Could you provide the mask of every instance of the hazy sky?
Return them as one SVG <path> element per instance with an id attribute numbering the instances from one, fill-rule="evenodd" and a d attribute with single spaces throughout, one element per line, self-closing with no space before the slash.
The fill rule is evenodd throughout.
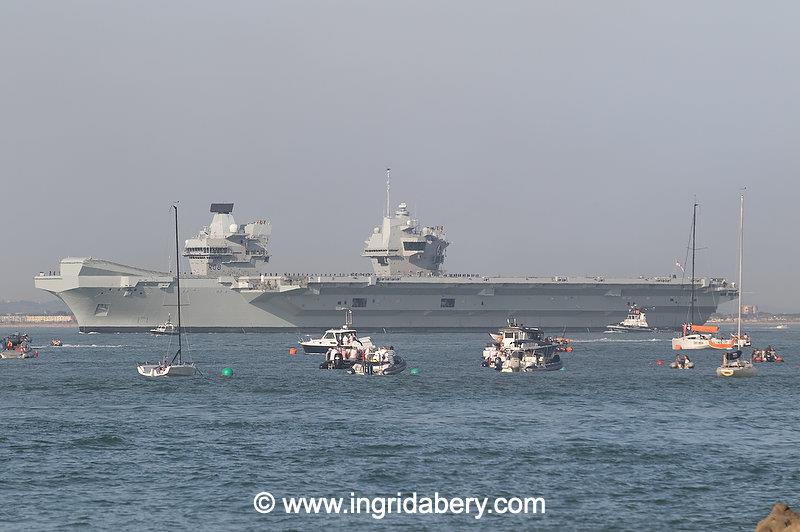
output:
<path id="1" fill-rule="evenodd" d="M 61 256 L 90 256 L 163 269 L 167 263 L 171 201 L 181 200 L 182 238 L 209 222 L 209 202 L 232 200 L 239 223 L 267 216 L 273 224 L 272 250 L 274 271 L 369 271 L 360 249 L 384 209 L 384 167 L 393 168 L 392 202 L 407 201 L 425 224 L 446 226 L 451 243 L 446 266 L 451 272 L 665 275 L 685 256 L 693 198 L 701 203 L 698 268 L 702 275 L 735 276 L 739 187 L 747 185 L 745 299 L 772 310 L 800 310 L 800 291 L 796 281 L 800 137 L 800 4 L 793 1 L 546 2 L 326 1 L 59 1 L 4 0 L 0 5 L 0 164 L 3 236 L 0 299 L 47 299 L 32 287 L 35 272 L 56 268 Z"/>

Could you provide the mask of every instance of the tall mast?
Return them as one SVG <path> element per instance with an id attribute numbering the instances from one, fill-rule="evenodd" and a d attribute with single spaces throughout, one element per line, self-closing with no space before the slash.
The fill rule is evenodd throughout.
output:
<path id="1" fill-rule="evenodd" d="M 744 197 L 744 193 L 740 193 L 740 217 L 739 240 L 739 261 L 738 284 L 738 308 L 737 331 L 737 348 L 740 348 L 739 340 L 741 337 L 741 327 L 742 305 L 742 274 L 743 252 L 743 217 Z"/>
<path id="2" fill-rule="evenodd" d="M 696 212 L 698 204 L 695 200 L 693 207 L 692 236 L 692 255 L 691 278 L 691 292 L 690 315 L 690 325 L 694 323 L 695 293 L 695 268 L 696 246 Z"/>
<path id="3" fill-rule="evenodd" d="M 387 218 L 390 217 L 390 175 L 391 169 L 387 167 L 386 172 L 386 209 L 385 214 Z"/>
<path id="4" fill-rule="evenodd" d="M 178 238 L 178 212 L 177 205 L 173 204 L 174 213 L 175 231 L 176 274 L 177 290 L 177 312 L 178 342 L 179 344 L 177 354 L 179 365 L 182 360 L 181 319 L 181 304 L 180 281 L 179 236 Z"/>

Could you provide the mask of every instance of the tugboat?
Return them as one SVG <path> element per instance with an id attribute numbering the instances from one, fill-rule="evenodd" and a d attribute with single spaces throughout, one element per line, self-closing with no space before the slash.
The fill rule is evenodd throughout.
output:
<path id="1" fill-rule="evenodd" d="M 762 349 L 757 349 L 753 350 L 751 360 L 755 363 L 772 362 L 779 363 L 784 361 L 783 357 L 777 353 L 775 349 L 769 344 L 766 348 Z"/>
<path id="2" fill-rule="evenodd" d="M 634 305 L 629 310 L 627 317 L 622 321 L 617 324 L 607 325 L 607 332 L 654 332 L 656 329 L 648 325 L 646 315 L 643 309 L 640 309 Z"/>
<path id="3" fill-rule="evenodd" d="M 30 339 L 28 335 L 17 332 L 8 336 L 3 339 L 2 351 L 0 353 L 0 359 L 20 359 L 35 358 L 39 356 L 38 351 L 30 349 Z"/>
<path id="4" fill-rule="evenodd" d="M 513 319 L 509 319 L 506 327 L 502 328 L 496 333 L 489 333 L 493 341 L 484 348 L 482 366 L 504 372 L 533 371 L 551 371 L 560 370 L 563 366 L 559 352 L 569 352 L 573 349 L 568 346 L 569 339 L 561 338 L 555 340 L 544 337 L 543 333 L 537 328 L 521 326 Z"/>
<path id="5" fill-rule="evenodd" d="M 178 331 L 175 325 L 171 321 L 171 314 L 168 315 L 167 321 L 163 323 L 150 330 L 150 333 L 156 335 L 177 335 Z"/>
<path id="6" fill-rule="evenodd" d="M 401 374 L 407 367 L 405 360 L 395 353 L 393 345 L 386 347 L 381 347 L 371 354 L 365 354 L 363 361 L 354 363 L 348 370 L 348 373 L 362 375 L 381 375 L 385 376 Z"/>
<path id="7" fill-rule="evenodd" d="M 371 341 L 370 337 L 359 338 L 356 329 L 353 328 L 352 317 L 352 310 L 348 308 L 343 310 L 345 311 L 345 323 L 342 327 L 327 330 L 321 338 L 304 337 L 298 341 L 306 354 L 316 354 L 327 353 L 329 349 L 346 347 L 351 348 L 359 348 L 366 349 L 375 347 Z"/>

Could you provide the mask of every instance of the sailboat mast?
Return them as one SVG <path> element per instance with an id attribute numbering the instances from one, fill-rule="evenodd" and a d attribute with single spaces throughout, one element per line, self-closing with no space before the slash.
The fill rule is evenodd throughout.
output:
<path id="1" fill-rule="evenodd" d="M 741 328 L 742 306 L 742 281 L 743 247 L 743 217 L 744 197 L 744 193 L 740 193 L 740 217 L 739 240 L 739 260 L 738 283 L 738 308 L 737 331 L 737 348 L 740 348 Z"/>
<path id="2" fill-rule="evenodd" d="M 175 228 L 175 245 L 176 267 L 177 300 L 177 316 L 178 338 L 178 352 L 177 352 L 179 364 L 181 363 L 182 359 L 181 310 L 180 276 L 179 242 L 178 231 L 178 212 L 177 205 L 173 204 Z"/>
<path id="3" fill-rule="evenodd" d="M 692 255 L 691 278 L 691 291 L 690 314 L 690 325 L 694 323 L 695 293 L 695 268 L 696 246 L 696 211 L 698 205 L 696 201 L 693 206 L 692 236 Z"/>

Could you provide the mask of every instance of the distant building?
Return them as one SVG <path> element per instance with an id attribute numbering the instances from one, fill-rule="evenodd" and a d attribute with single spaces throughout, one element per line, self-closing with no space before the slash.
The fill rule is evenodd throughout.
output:
<path id="1" fill-rule="evenodd" d="M 73 322 L 74 318 L 70 315 L 0 315 L 0 323 L 25 323 L 48 324 L 68 324 Z"/>
<path id="2" fill-rule="evenodd" d="M 742 315 L 745 316 L 754 316 L 758 314 L 758 309 L 757 305 L 742 305 L 741 310 Z"/>

